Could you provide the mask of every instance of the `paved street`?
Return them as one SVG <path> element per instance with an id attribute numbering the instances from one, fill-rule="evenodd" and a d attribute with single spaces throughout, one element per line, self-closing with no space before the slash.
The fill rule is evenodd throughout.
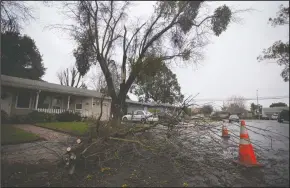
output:
<path id="1" fill-rule="evenodd" d="M 274 120 L 246 120 L 247 127 L 249 136 L 251 140 L 253 146 L 256 152 L 257 158 L 260 163 L 264 165 L 263 171 L 265 180 L 270 184 L 275 185 L 284 185 L 289 184 L 289 124 L 283 123 L 279 123 Z M 232 137 L 235 135 L 239 135 L 240 128 L 238 124 L 229 124 L 229 130 Z M 231 138 L 230 142 L 239 141 L 239 138 Z M 236 148 L 233 149 L 237 151 Z"/>

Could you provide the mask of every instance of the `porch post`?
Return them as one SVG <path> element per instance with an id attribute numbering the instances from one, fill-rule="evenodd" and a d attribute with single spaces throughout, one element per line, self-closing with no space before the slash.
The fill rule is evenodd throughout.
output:
<path id="1" fill-rule="evenodd" d="M 70 100 L 70 96 L 68 96 L 67 109 L 68 110 L 69 110 Z"/>
<path id="2" fill-rule="evenodd" d="M 38 107 L 39 96 L 39 92 L 40 94 L 41 90 L 39 90 L 35 93 L 38 94 L 36 96 L 35 109 L 36 111 Z"/>
<path id="3" fill-rule="evenodd" d="M 94 98 L 92 96 L 92 102 L 91 107 L 92 115 L 93 117 L 93 104 Z"/>

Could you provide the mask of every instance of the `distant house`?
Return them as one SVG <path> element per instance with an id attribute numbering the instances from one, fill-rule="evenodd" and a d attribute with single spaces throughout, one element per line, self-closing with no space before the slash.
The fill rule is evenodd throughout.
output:
<path id="1" fill-rule="evenodd" d="M 5 75 L 1 75 L 1 110 L 4 110 L 9 116 L 14 115 L 24 115 L 34 111 L 36 111 L 57 114 L 67 111 L 75 112 L 79 112 L 81 115 L 86 117 L 91 116 L 98 116 L 100 113 L 100 105 L 101 93 L 96 91 L 65 86 L 46 82 L 15 77 Z M 105 120 L 109 119 L 110 114 L 111 100 L 110 98 L 105 98 L 103 104 L 103 110 L 102 119 Z"/>
<path id="2" fill-rule="evenodd" d="M 127 113 L 131 113 L 135 111 L 136 110 L 141 110 L 148 111 L 152 109 L 157 111 L 160 112 L 172 112 L 177 109 L 180 107 L 178 107 L 173 105 L 161 103 L 162 104 L 154 103 L 146 103 L 130 100 L 127 99 L 126 101 L 127 105 Z"/>
<path id="3" fill-rule="evenodd" d="M 272 118 L 270 117 L 274 114 L 278 114 L 283 110 L 288 110 L 289 112 L 289 107 L 273 107 L 271 108 L 262 108 L 262 115 L 266 116 L 270 118 Z"/>
<path id="4" fill-rule="evenodd" d="M 201 108 L 194 107 L 192 108 L 191 109 L 191 113 L 194 114 L 199 114 L 201 112 Z"/>
<path id="5" fill-rule="evenodd" d="M 215 111 L 217 112 L 213 112 L 210 116 L 213 118 L 224 119 L 229 117 L 230 115 L 230 113 L 226 111 Z"/>

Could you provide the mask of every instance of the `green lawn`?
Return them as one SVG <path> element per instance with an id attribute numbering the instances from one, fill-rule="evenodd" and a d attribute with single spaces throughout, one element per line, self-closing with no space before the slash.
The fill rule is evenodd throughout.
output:
<path id="1" fill-rule="evenodd" d="M 3 145 L 10 144 L 16 144 L 30 142 L 36 141 L 42 139 L 40 137 L 32 133 L 28 132 L 25 131 L 12 126 L 13 125 L 1 125 L 1 142 Z"/>
<path id="2" fill-rule="evenodd" d="M 53 130 L 65 132 L 70 134 L 70 133 L 74 135 L 80 135 L 78 136 L 86 135 L 88 132 L 88 124 L 84 122 L 53 122 L 49 123 L 37 123 L 37 125 L 46 128 L 53 129 Z"/>

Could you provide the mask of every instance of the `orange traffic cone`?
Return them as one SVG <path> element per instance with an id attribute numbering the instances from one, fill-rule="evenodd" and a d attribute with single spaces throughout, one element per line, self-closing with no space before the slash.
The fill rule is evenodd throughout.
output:
<path id="1" fill-rule="evenodd" d="M 248 167 L 253 167 L 262 166 L 262 164 L 259 164 L 256 159 L 255 153 L 254 152 L 253 147 L 250 141 L 248 133 L 246 127 L 245 121 L 243 119 L 241 122 L 240 136 L 239 153 L 239 159 L 238 161 L 234 161 L 235 163 Z"/>
<path id="2" fill-rule="evenodd" d="M 227 127 L 223 125 L 222 128 L 222 137 L 225 138 L 230 138 L 230 135 L 229 135 Z"/>

